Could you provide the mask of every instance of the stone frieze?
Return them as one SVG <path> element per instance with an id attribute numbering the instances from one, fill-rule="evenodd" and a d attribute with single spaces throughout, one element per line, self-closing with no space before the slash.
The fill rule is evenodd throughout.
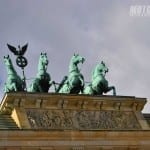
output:
<path id="1" fill-rule="evenodd" d="M 136 117 L 132 111 L 107 111 L 101 110 L 101 111 L 81 110 L 59 110 L 39 109 L 26 109 L 26 112 L 28 120 L 32 129 L 56 129 L 63 130 L 95 130 L 114 129 L 119 130 L 117 129 L 126 130 L 132 130 L 141 129 L 141 128 L 136 118 Z"/>

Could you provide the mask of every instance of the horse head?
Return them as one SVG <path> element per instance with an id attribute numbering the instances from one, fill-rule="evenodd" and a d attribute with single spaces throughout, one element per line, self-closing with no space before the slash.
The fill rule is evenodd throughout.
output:
<path id="1" fill-rule="evenodd" d="M 40 70 L 45 70 L 46 71 L 49 61 L 48 62 L 47 54 L 46 53 L 42 53 L 40 54 L 39 63 L 39 67 L 38 65 L 39 69 Z"/>
<path id="2" fill-rule="evenodd" d="M 9 56 L 9 55 L 5 56 L 4 57 L 4 62 L 6 66 L 8 66 L 12 65 L 12 62 Z"/>
<path id="3" fill-rule="evenodd" d="M 49 62 L 47 57 L 47 53 L 41 53 L 40 56 L 40 61 L 43 63 L 41 64 L 48 65 Z"/>
<path id="4" fill-rule="evenodd" d="M 71 60 L 71 62 L 77 65 L 77 64 L 82 63 L 83 64 L 85 60 L 85 58 L 84 58 L 78 54 L 74 54 Z"/>
<path id="5" fill-rule="evenodd" d="M 69 73 L 80 73 L 80 71 L 78 67 L 78 64 L 81 63 L 83 64 L 85 60 L 83 57 L 78 54 L 74 54 L 71 59 L 69 67 Z"/>
<path id="6" fill-rule="evenodd" d="M 99 65 L 99 69 L 101 73 L 101 74 L 105 76 L 105 74 L 110 70 L 108 68 L 102 60 L 101 63 Z"/>

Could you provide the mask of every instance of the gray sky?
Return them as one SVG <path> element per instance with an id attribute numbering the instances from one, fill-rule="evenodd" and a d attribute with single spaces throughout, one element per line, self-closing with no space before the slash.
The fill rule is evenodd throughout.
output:
<path id="1" fill-rule="evenodd" d="M 26 76 L 28 79 L 36 76 L 37 70 L 38 59 L 41 52 L 47 52 L 49 60 L 48 72 L 51 74 L 51 78 L 57 82 L 61 81 L 64 75 L 68 75 L 68 65 L 71 57 L 74 53 L 78 53 L 86 59 L 85 63 L 80 67 L 86 81 L 90 81 L 91 76 L 91 72 L 95 65 L 102 60 L 107 64 L 109 71 L 106 77 L 110 85 L 116 85 L 117 95 L 142 97 L 146 97 L 148 101 L 143 111 L 146 113 L 150 112 L 150 64 L 149 60 L 150 56 L 150 33 L 149 29 L 150 25 L 150 16 L 130 16 L 130 7 L 134 5 L 143 5 L 150 6 L 150 1 L 146 0 L 127 0 L 123 1 L 119 0 L 0 0 L 0 47 L 1 51 L 0 60 L 0 66 L 1 70 L 0 77 L 0 97 L 2 98 L 4 94 L 3 89 L 5 80 L 7 76 L 5 67 L 3 61 L 3 56 L 9 54 L 13 60 L 14 65 L 15 63 L 15 57 L 11 54 L 6 45 L 8 43 L 17 47 L 18 44 L 23 45 L 28 42 L 29 46 L 25 57 L 27 57 L 29 63 L 25 70 Z M 21 75 L 20 69 L 15 65 L 17 72 Z"/>

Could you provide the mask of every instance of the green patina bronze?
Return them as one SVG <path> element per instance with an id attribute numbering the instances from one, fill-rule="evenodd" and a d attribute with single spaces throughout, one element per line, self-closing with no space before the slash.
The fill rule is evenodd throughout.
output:
<path id="1" fill-rule="evenodd" d="M 47 55 L 46 53 L 41 53 L 40 55 L 38 67 L 38 72 L 36 76 L 36 77 L 30 85 L 28 89 L 29 92 L 48 92 L 48 91 L 50 87 L 53 83 L 52 81 L 51 83 L 51 78 L 49 73 L 47 73 L 48 60 Z"/>
<path id="2" fill-rule="evenodd" d="M 77 94 L 81 93 L 95 95 L 101 95 L 108 92 L 112 90 L 113 91 L 113 95 L 116 95 L 116 91 L 114 86 L 108 86 L 108 82 L 105 78 L 106 73 L 108 72 L 108 68 L 107 67 L 103 61 L 101 63 L 97 64 L 95 68 L 92 73 L 92 76 L 91 83 L 84 88 L 85 83 L 83 75 L 82 75 L 78 66 L 79 64 L 84 63 L 85 59 L 78 54 L 74 54 L 71 59 L 70 61 L 69 68 L 69 72 L 68 76 L 65 76 L 62 81 L 56 89 L 56 85 L 55 88 L 56 93 L 68 93 Z M 14 68 L 11 60 L 9 56 L 4 56 L 4 62 L 6 66 L 8 76 L 6 81 L 4 90 L 5 92 L 20 91 L 26 91 L 26 85 L 24 72 L 24 68 L 27 64 L 27 61 L 22 61 L 24 60 L 22 55 L 24 54 L 26 50 L 28 45 L 27 44 L 21 48 L 17 51 L 16 48 L 8 44 L 7 44 L 9 49 L 18 57 L 21 62 L 16 61 L 18 66 L 22 68 L 23 72 L 23 78 L 21 79 Z M 35 79 L 32 82 L 29 87 L 27 91 L 30 92 L 48 92 L 52 84 L 55 85 L 55 82 L 51 81 L 51 77 L 49 73 L 47 71 L 47 67 L 49 62 L 46 53 L 41 53 L 40 56 L 38 66 L 38 72 Z"/>
<path id="3" fill-rule="evenodd" d="M 9 44 L 7 44 L 9 50 L 16 56 L 17 56 L 16 61 L 17 66 L 18 66 L 22 69 L 23 77 L 23 79 L 22 77 L 24 91 L 26 91 L 26 79 L 24 69 L 27 65 L 28 63 L 27 59 L 24 57 L 22 56 L 26 53 L 28 45 L 28 44 L 25 45 L 21 47 L 19 44 L 18 49 L 15 47 Z"/>
<path id="4" fill-rule="evenodd" d="M 9 56 L 8 54 L 8 56 L 4 56 L 4 62 L 6 66 L 7 72 L 7 76 L 8 74 L 7 80 L 5 84 L 4 91 L 7 92 L 13 92 L 11 91 L 15 92 L 20 91 L 24 91 L 24 83 L 21 79 L 19 75 L 17 73 L 13 66 L 12 62 Z"/>
<path id="5" fill-rule="evenodd" d="M 85 60 L 85 59 L 78 54 L 74 54 L 72 58 L 71 59 L 69 66 L 69 75 L 67 76 L 65 76 L 60 85 L 56 91 L 56 92 L 61 93 L 70 93 L 77 94 L 81 92 L 82 94 L 84 87 L 84 78 L 82 74 L 80 73 L 80 69 L 78 68 L 78 64 L 81 63 L 83 64 Z"/>
<path id="6" fill-rule="evenodd" d="M 99 95 L 103 95 L 101 94 L 106 93 L 112 90 L 113 90 L 113 95 L 116 95 L 116 91 L 114 86 L 108 86 L 108 82 L 105 78 L 105 76 L 108 71 L 108 69 L 104 62 L 102 61 L 99 65 L 98 63 L 92 73 L 92 80 L 90 84 L 84 89 L 84 94 Z"/>

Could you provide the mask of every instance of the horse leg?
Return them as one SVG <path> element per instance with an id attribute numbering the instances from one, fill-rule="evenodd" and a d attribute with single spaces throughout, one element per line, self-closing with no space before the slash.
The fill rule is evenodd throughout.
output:
<path id="1" fill-rule="evenodd" d="M 113 85 L 113 94 L 115 97 L 116 93 L 116 89 Z"/>
<path id="2" fill-rule="evenodd" d="M 27 90 L 28 92 L 32 92 L 33 90 L 33 83 L 31 83 L 28 88 Z"/>
<path id="3" fill-rule="evenodd" d="M 113 90 L 113 94 L 115 97 L 116 93 L 116 90 L 114 86 L 111 86 L 107 88 L 104 92 L 105 93 L 109 92 L 109 91 Z"/>
<path id="4" fill-rule="evenodd" d="M 30 85 L 28 89 L 28 92 L 40 92 L 38 91 L 37 90 L 37 86 L 34 80 Z"/>
<path id="5" fill-rule="evenodd" d="M 18 89 L 16 83 L 15 83 L 11 86 L 13 86 L 14 91 L 18 91 Z"/>
<path id="6" fill-rule="evenodd" d="M 11 83 L 8 87 L 9 91 L 16 91 L 14 92 L 18 91 L 17 86 L 15 82 Z"/>
<path id="7" fill-rule="evenodd" d="M 9 92 L 9 89 L 6 83 L 5 82 L 4 92 Z"/>
<path id="8" fill-rule="evenodd" d="M 82 95 L 84 92 L 84 85 L 85 87 L 84 79 L 80 76 L 79 75 L 79 79 L 81 82 L 80 91 Z"/>
<path id="9" fill-rule="evenodd" d="M 65 83 L 62 87 L 60 91 L 60 93 L 70 93 L 71 89 L 69 85 L 69 83 Z"/>
<path id="10" fill-rule="evenodd" d="M 64 77 L 59 85 L 56 89 L 55 91 L 56 93 L 60 93 L 61 90 L 65 83 L 67 82 L 68 76 L 64 76 Z"/>
<path id="11" fill-rule="evenodd" d="M 90 83 L 89 85 L 87 85 L 84 89 L 83 93 L 85 94 L 94 95 L 94 92 Z"/>
<path id="12" fill-rule="evenodd" d="M 81 75 L 80 77 L 79 75 L 79 79 L 81 82 L 81 86 L 84 87 L 84 83 L 85 85 L 84 80 Z"/>

